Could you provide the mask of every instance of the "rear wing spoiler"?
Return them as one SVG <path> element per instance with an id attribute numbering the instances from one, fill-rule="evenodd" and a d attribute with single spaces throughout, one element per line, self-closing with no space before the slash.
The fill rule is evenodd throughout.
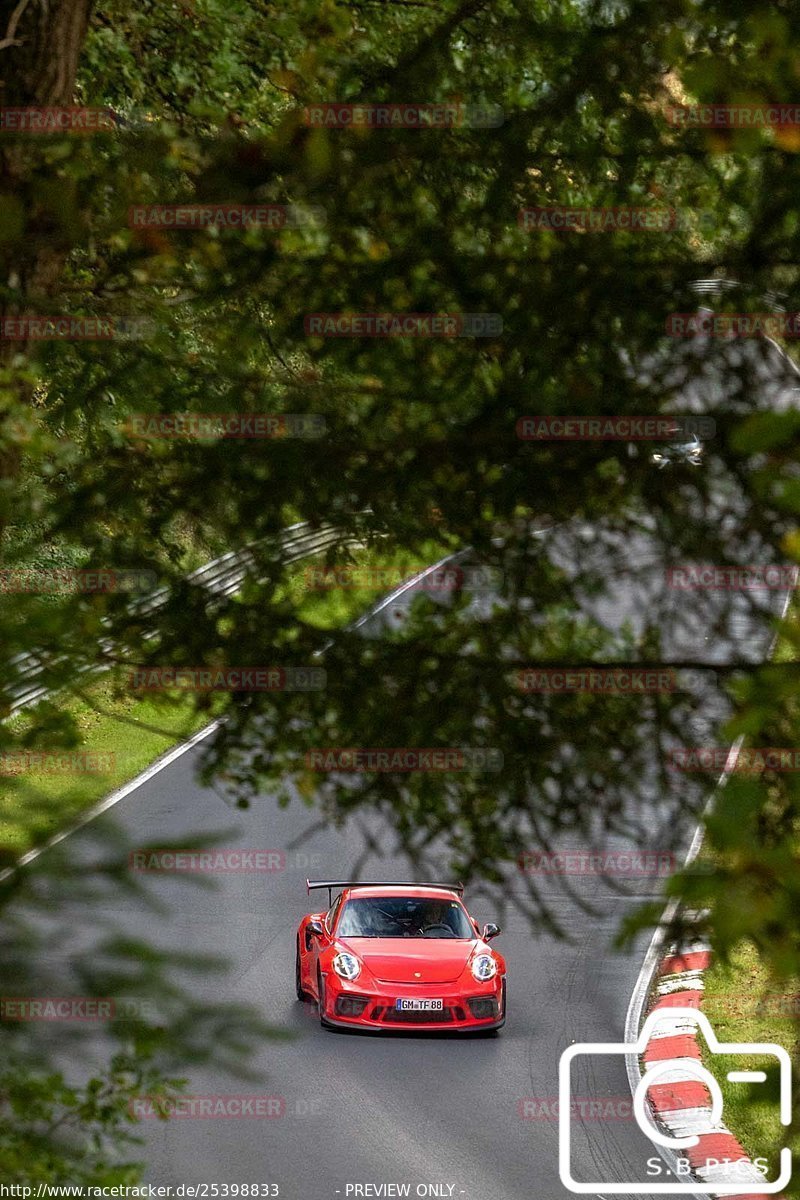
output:
<path id="1" fill-rule="evenodd" d="M 463 897 L 464 887 L 463 883 L 423 883 L 419 881 L 325 881 L 306 879 L 307 894 L 310 894 L 312 890 L 324 889 L 328 891 L 329 907 L 332 903 L 332 894 L 334 890 L 352 887 L 388 886 L 405 887 L 435 887 L 454 892 L 454 893 Z"/>

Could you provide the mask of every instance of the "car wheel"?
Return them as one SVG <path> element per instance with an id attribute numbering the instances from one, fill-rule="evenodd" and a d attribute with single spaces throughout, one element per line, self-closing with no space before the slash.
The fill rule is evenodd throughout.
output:
<path id="1" fill-rule="evenodd" d="M 301 1001 L 305 1001 L 309 998 L 302 986 L 301 973 L 300 944 L 298 939 L 296 946 L 296 961 L 295 978 L 297 999 Z"/>

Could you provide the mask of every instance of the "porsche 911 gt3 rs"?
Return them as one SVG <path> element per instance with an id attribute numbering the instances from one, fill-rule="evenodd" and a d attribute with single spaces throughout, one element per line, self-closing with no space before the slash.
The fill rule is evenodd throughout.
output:
<path id="1" fill-rule="evenodd" d="M 469 1032 L 497 1030 L 504 1024 L 506 1013 L 506 966 L 504 958 L 488 944 L 501 930 L 489 923 L 481 931 L 462 903 L 463 885 L 390 883 L 382 884 L 307 880 L 307 891 L 327 889 L 329 910 L 307 914 L 299 925 L 296 948 L 296 990 L 298 999 L 315 1001 L 322 1026 L 379 1030 L 409 1029 Z"/>

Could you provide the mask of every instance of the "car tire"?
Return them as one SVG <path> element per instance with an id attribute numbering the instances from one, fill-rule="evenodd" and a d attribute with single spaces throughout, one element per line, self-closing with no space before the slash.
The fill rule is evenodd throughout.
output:
<path id="1" fill-rule="evenodd" d="M 298 938 L 296 946 L 296 958 L 295 977 L 296 993 L 298 1001 L 307 1001 L 309 997 L 302 986 L 301 979 L 301 970 L 300 943 Z"/>

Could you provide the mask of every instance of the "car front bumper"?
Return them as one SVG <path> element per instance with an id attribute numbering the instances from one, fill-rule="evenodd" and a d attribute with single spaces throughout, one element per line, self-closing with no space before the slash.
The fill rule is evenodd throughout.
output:
<path id="1" fill-rule="evenodd" d="M 323 1023 L 339 1028 L 364 1029 L 386 1032 L 473 1032 L 498 1029 L 506 1022 L 506 989 L 504 976 L 485 984 L 475 984 L 469 991 L 449 985 L 435 989 L 443 1002 L 443 1010 L 397 1010 L 399 994 L 405 999 L 413 989 L 399 985 L 381 985 L 380 989 L 358 988 L 358 983 L 344 984 L 328 975 L 325 981 L 325 1011 L 321 1014 Z M 358 1015 L 340 1011 L 340 1004 L 350 1008 L 354 1001 L 366 1001 Z"/>
<path id="2" fill-rule="evenodd" d="M 334 1028 L 353 1030 L 369 1030 L 384 1033 L 430 1032 L 464 1034 L 500 1029 L 505 1023 L 505 1016 L 497 1020 L 474 1020 L 470 1022 L 460 1022 L 429 1024 L 405 1024 L 374 1021 L 360 1018 L 335 1018 L 325 1017 L 324 1024 Z"/>

